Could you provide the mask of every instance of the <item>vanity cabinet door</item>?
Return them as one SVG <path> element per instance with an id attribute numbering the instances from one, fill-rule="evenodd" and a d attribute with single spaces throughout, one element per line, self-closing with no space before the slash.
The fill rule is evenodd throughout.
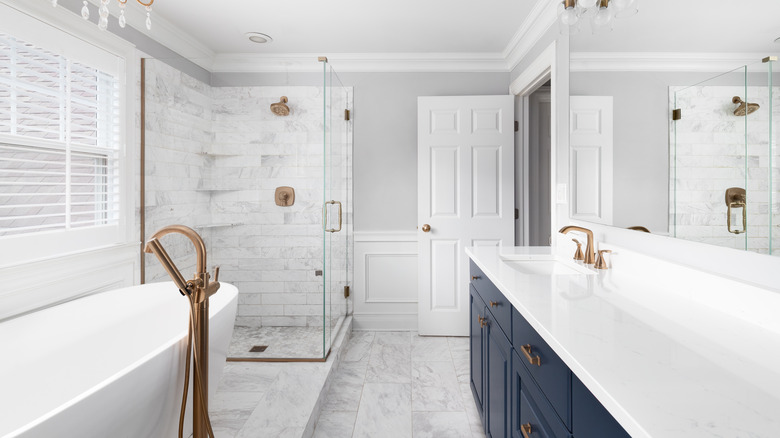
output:
<path id="1" fill-rule="evenodd" d="M 484 318 L 486 313 L 485 306 L 473 286 L 470 286 L 470 384 L 480 416 L 485 425 L 484 405 L 485 385 L 484 373 L 485 353 L 484 330 L 480 321 Z"/>
<path id="2" fill-rule="evenodd" d="M 486 437 L 491 438 L 509 438 L 511 380 L 511 359 L 512 349 L 509 341 L 492 316 L 488 313 L 486 352 L 487 359 L 486 368 L 486 386 L 487 390 L 486 409 Z"/>
<path id="3" fill-rule="evenodd" d="M 575 375 L 572 379 L 572 393 L 573 433 L 576 438 L 630 438 L 630 436 L 615 419 Z"/>

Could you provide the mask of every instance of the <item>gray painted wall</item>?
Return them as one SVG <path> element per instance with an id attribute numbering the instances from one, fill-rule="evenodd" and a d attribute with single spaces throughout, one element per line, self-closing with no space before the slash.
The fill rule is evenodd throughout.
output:
<path id="1" fill-rule="evenodd" d="M 414 231 L 417 223 L 417 96 L 475 95 L 499 95 L 508 93 L 509 73 L 340 73 L 342 85 L 354 87 L 354 221 L 355 231 Z M 322 83 L 322 73 L 275 74 L 215 73 L 212 78 L 212 86 L 281 85 L 317 85 Z"/>

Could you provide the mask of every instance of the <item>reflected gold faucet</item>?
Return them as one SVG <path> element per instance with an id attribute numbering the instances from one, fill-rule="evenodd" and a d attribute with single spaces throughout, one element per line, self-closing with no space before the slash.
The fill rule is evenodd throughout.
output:
<path id="1" fill-rule="evenodd" d="M 220 286 L 218 281 L 219 267 L 215 269 L 214 281 L 210 282 L 210 276 L 206 269 L 206 247 L 201 237 L 191 228 L 181 225 L 170 225 L 159 230 L 147 241 L 143 252 L 154 254 L 171 277 L 181 293 L 188 298 L 190 305 L 190 317 L 184 387 L 179 423 L 179 437 L 182 437 L 189 378 L 190 362 L 190 348 L 193 352 L 195 378 L 193 388 L 193 438 L 201 438 L 214 437 L 208 414 L 208 362 L 209 340 L 209 297 L 218 291 Z M 196 271 L 192 280 L 186 281 L 160 242 L 159 238 L 172 233 L 181 234 L 189 238 L 195 247 L 196 255 Z"/>
<path id="2" fill-rule="evenodd" d="M 577 231 L 586 234 L 587 240 L 585 252 L 583 260 L 584 264 L 595 264 L 595 256 L 593 240 L 593 235 L 592 231 L 583 227 L 575 226 L 571 225 L 569 226 L 565 226 L 558 231 L 564 235 L 571 231 Z"/>

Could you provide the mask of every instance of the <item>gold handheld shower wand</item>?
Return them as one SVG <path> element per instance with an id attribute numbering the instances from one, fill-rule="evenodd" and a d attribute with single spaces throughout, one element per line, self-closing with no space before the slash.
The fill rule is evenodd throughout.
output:
<path id="1" fill-rule="evenodd" d="M 206 269 L 206 249 L 202 238 L 191 228 L 181 225 L 171 225 L 158 230 L 147 242 L 144 249 L 145 253 L 154 253 L 183 295 L 187 297 L 190 304 L 188 337 L 185 370 L 185 377 L 179 421 L 179 438 L 182 438 L 188 388 L 189 384 L 190 357 L 194 357 L 194 369 L 195 375 L 193 397 L 193 438 L 215 438 L 208 415 L 208 385 L 209 311 L 208 300 L 219 288 L 218 276 L 219 268 L 215 270 L 214 281 L 210 282 L 210 276 Z M 186 281 L 160 242 L 159 238 L 172 233 L 177 233 L 188 237 L 195 247 L 196 255 L 196 272 L 192 280 Z"/>

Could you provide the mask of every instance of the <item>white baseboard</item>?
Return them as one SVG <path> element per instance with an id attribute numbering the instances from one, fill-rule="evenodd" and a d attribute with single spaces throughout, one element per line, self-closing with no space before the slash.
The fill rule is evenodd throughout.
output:
<path id="1" fill-rule="evenodd" d="M 389 314 L 353 314 L 353 329 L 357 331 L 413 331 L 417 330 L 417 314 Z"/>

